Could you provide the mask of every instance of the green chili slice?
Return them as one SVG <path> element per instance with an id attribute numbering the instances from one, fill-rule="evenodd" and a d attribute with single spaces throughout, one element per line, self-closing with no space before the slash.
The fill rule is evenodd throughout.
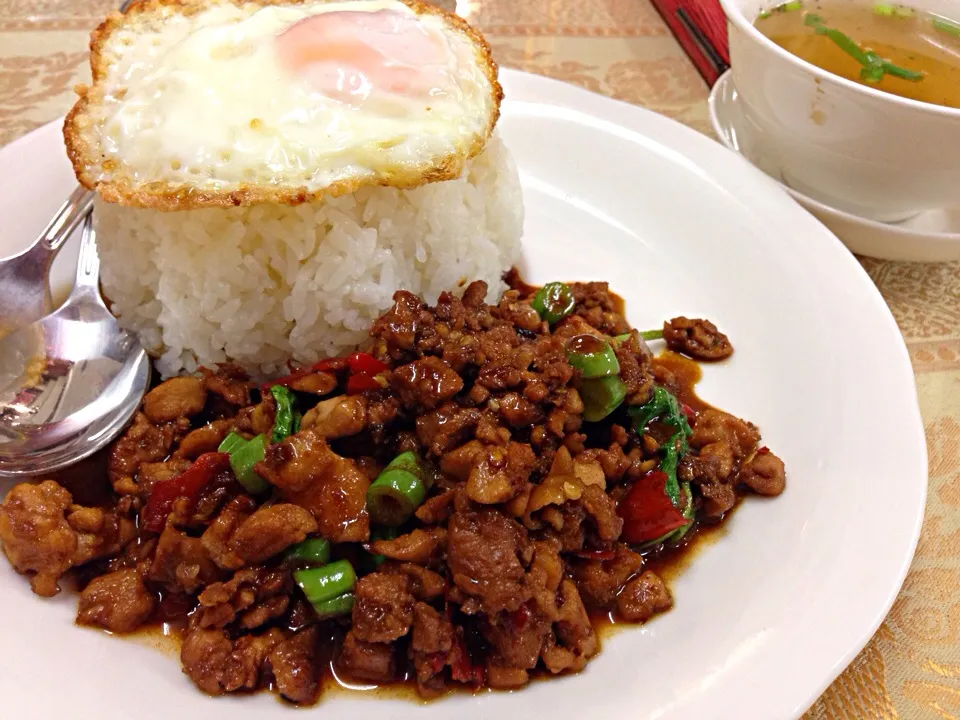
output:
<path id="1" fill-rule="evenodd" d="M 606 377 L 587 379 L 582 382 L 579 391 L 584 406 L 583 417 L 587 422 L 599 422 L 608 416 L 621 405 L 626 396 L 626 386 L 617 374 Z"/>
<path id="2" fill-rule="evenodd" d="M 268 488 L 268 484 L 254 471 L 254 466 L 264 460 L 267 444 L 266 436 L 262 434 L 248 441 L 236 433 L 231 432 L 220 444 L 218 451 L 228 453 L 232 470 L 238 481 L 250 494 L 258 494 L 263 492 Z"/>
<path id="3" fill-rule="evenodd" d="M 575 300 L 572 292 L 568 286 L 559 282 L 551 282 L 541 287 L 537 292 L 532 302 L 532 307 L 537 311 L 541 318 L 551 324 L 558 322 L 572 312 L 575 306 Z"/>
<path id="4" fill-rule="evenodd" d="M 663 338 L 663 332 L 662 328 L 657 330 L 640 331 L 640 337 L 647 341 L 655 340 L 659 340 Z"/>
<path id="5" fill-rule="evenodd" d="M 381 472 L 368 489 L 366 498 L 368 511 L 371 519 L 375 524 L 391 527 L 396 527 L 404 523 L 425 500 L 427 491 L 426 474 L 421 463 L 414 452 L 408 451 L 398 456 Z"/>
<path id="6" fill-rule="evenodd" d="M 231 432 L 223 439 L 218 448 L 218 452 L 231 454 L 230 453 L 246 444 L 246 440 L 242 436 L 235 432 Z"/>
<path id="7" fill-rule="evenodd" d="M 324 566 L 298 570 L 294 572 L 294 578 L 309 602 L 315 606 L 334 599 L 353 590 L 357 579 L 355 571 L 348 560 L 339 560 Z"/>
<path id="8" fill-rule="evenodd" d="M 582 334 L 570 338 L 566 344 L 566 351 L 568 362 L 575 368 L 581 371 L 583 378 L 588 379 L 606 377 L 619 374 L 620 368 L 616 355 L 610 344 L 601 338 L 591 334 Z"/>
<path id="9" fill-rule="evenodd" d="M 310 538 L 291 547 L 286 553 L 286 557 L 293 560 L 299 564 L 310 566 L 319 566 L 326 565 L 329 561 L 331 553 L 331 545 L 329 541 L 323 538 Z"/>
<path id="10" fill-rule="evenodd" d="M 295 424 L 299 425 L 296 421 L 296 410 L 295 406 L 296 396 L 290 389 L 282 385 L 274 385 L 269 389 L 277 404 L 275 421 L 271 438 L 272 442 L 280 442 L 290 435 L 296 432 Z"/>
<path id="11" fill-rule="evenodd" d="M 353 609 L 355 598 L 351 591 L 330 600 L 318 603 L 313 603 L 314 610 L 320 619 L 324 619 L 349 614 Z"/>

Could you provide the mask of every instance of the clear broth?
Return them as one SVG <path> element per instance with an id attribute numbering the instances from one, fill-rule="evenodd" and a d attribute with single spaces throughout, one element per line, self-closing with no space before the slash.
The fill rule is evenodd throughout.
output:
<path id="1" fill-rule="evenodd" d="M 960 108 L 960 24 L 953 18 L 944 18 L 900 5 L 878 4 L 844 0 L 808 0 L 802 3 L 788 2 L 762 14 L 755 24 L 760 32 L 787 51 L 829 72 L 855 82 L 906 98 L 952 108 Z M 841 31 L 866 51 L 872 51 L 888 62 L 923 75 L 920 80 L 907 80 L 885 73 L 880 81 L 864 80 L 860 74 L 864 66 L 827 36 L 817 34 L 806 18 L 812 15 L 819 16 L 824 26 Z"/>

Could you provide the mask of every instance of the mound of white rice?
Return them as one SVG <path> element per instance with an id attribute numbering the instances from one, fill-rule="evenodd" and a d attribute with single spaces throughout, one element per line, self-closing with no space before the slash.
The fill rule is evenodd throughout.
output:
<path id="1" fill-rule="evenodd" d="M 285 371 L 290 358 L 303 364 L 348 352 L 366 339 L 370 323 L 390 305 L 396 289 L 407 289 L 434 302 L 441 291 L 457 289 L 464 280 L 487 280 L 491 302 L 503 289 L 500 275 L 519 259 L 523 209 L 518 175 L 510 154 L 496 136 L 458 179 L 404 191 L 388 188 L 365 188 L 351 195 L 293 207 L 268 204 L 242 208 L 162 212 L 99 202 L 95 214 L 102 268 L 102 286 L 121 325 L 137 334 L 146 348 L 158 358 L 158 368 L 165 377 L 219 362 L 234 361 L 256 376 Z"/>

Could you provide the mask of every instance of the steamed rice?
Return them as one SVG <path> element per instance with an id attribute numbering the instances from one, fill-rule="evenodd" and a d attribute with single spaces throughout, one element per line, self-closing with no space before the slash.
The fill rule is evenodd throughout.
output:
<path id="1" fill-rule="evenodd" d="M 260 204 L 249 207 L 165 212 L 98 202 L 95 213 L 104 290 L 121 325 L 137 334 L 145 347 L 158 358 L 157 366 L 164 377 L 225 361 L 236 362 L 257 376 L 286 371 L 288 359 L 306 363 L 348 352 L 364 341 L 371 322 L 391 305 L 393 292 L 401 288 L 422 295 L 432 304 L 443 290 L 459 289 L 464 280 L 486 280 L 491 302 L 503 289 L 501 273 L 518 260 L 524 212 L 518 175 L 508 151 L 495 136 L 482 154 L 471 160 L 461 178 L 411 189 L 365 188 L 353 194 L 295 206 Z"/>

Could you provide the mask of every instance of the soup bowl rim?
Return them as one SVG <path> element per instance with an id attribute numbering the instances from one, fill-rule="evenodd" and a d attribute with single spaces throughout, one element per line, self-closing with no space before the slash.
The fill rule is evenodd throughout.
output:
<path id="1" fill-rule="evenodd" d="M 750 20 L 742 8 L 743 0 L 719 0 L 728 20 L 742 32 L 779 57 L 800 67 L 820 80 L 830 83 L 853 92 L 863 94 L 876 100 L 890 102 L 900 105 L 905 108 L 938 115 L 952 119 L 960 119 L 960 108 L 953 108 L 903 97 L 898 95 L 873 88 L 847 79 L 813 64 L 786 50 L 775 43 L 758 30 L 754 24 L 757 18 Z"/>

